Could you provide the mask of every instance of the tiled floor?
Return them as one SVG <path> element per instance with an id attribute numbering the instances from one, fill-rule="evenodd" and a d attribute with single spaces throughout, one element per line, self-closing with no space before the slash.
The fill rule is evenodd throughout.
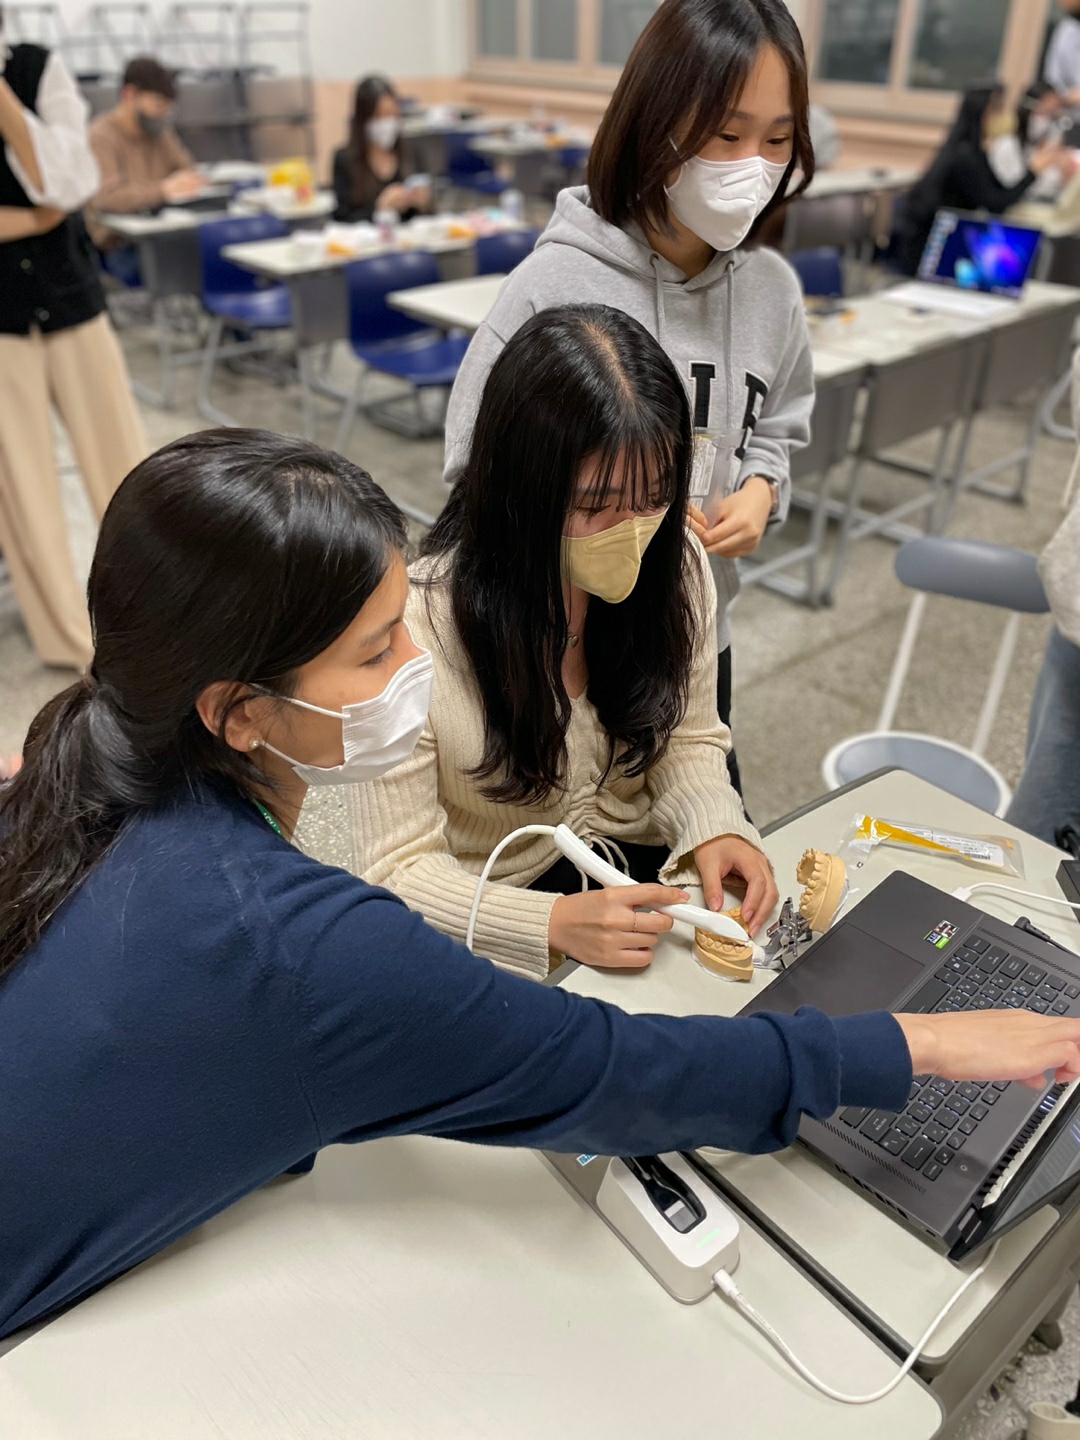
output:
<path id="1" fill-rule="evenodd" d="M 812 613 L 758 587 L 743 593 L 735 612 L 736 706 L 734 726 L 749 808 L 759 824 L 777 818 L 821 793 L 820 759 L 836 740 L 874 725 L 908 602 L 893 573 L 894 546 L 872 538 L 856 546 L 831 608 Z M 903 728 L 928 730 L 962 742 L 969 742 L 1002 624 L 1001 616 L 973 605 L 932 601 L 898 723 Z M 960 501 L 950 532 L 1039 550 L 1054 530 L 1071 452 L 1061 441 L 1042 437 L 1034 460 L 1028 502 L 1021 507 L 973 494 Z M 42 668 L 31 653 L 9 590 L 0 588 L 0 753 L 20 746 L 29 720 L 45 700 L 74 676 Z M 374 427 L 360 417 L 347 450 L 393 495 L 432 512 L 442 504 L 441 441 L 410 441 Z M 987 1397 L 959 1433 L 967 1440 L 1001 1440 L 1016 1433 L 1023 1419 L 1017 1400 L 1071 1397 L 1080 1371 L 1080 1306 L 1068 1312 L 1066 1345 L 1057 1355 L 1026 1354 L 1013 1399 Z M 1045 619 L 1025 619 L 1010 684 L 990 748 L 990 758 L 1013 783 L 1022 767 L 1027 708 L 1049 627 Z M 297 430 L 298 412 L 294 393 L 222 371 L 215 399 L 241 422 Z M 338 796 L 324 791 L 305 813 L 304 836 L 309 849 L 339 864 L 348 860 Z M 180 372 L 178 408 L 171 412 L 145 409 L 146 427 L 155 446 L 203 425 L 193 407 L 195 370 Z M 1026 415 L 1020 410 L 996 412 L 980 422 L 972 455 L 975 464 L 1007 452 L 1020 441 Z M 94 537 L 75 475 L 64 477 L 79 568 L 86 569 Z M 152 361 L 145 334 L 133 329 L 124 335 L 133 372 L 145 371 Z M 883 499 L 916 483 L 879 470 L 867 492 Z M 338 418 L 327 405 L 320 418 L 320 439 L 331 442 Z M 351 377 L 351 358 L 341 354 L 334 363 L 342 382 Z M 777 543 L 785 544 L 799 533 L 803 522 L 795 519 Z M 832 849 L 840 837 L 823 833 L 820 845 Z"/>

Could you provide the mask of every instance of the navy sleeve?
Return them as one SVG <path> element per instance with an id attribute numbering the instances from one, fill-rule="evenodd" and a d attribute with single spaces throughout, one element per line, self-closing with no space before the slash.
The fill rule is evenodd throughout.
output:
<path id="1" fill-rule="evenodd" d="M 267 899 L 276 941 L 296 978 L 303 1058 L 298 1066 L 323 1144 L 415 1132 L 479 1142 L 604 1153 L 644 1153 L 709 1145 L 755 1153 L 791 1144 L 803 1112 L 825 1118 L 843 1103 L 901 1108 L 911 1083 L 911 1064 L 903 1034 L 891 1015 L 875 1014 L 834 1021 L 809 1008 L 792 1017 L 759 1014 L 743 1018 L 638 1016 L 503 972 L 432 928 L 397 900 L 343 873 L 307 862 Z"/>

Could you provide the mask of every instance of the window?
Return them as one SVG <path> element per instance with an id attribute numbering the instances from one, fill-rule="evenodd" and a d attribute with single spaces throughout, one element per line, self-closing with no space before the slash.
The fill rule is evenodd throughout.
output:
<path id="1" fill-rule="evenodd" d="M 656 7 L 656 0 L 601 0 L 600 22 L 600 64 L 623 67 L 638 37 Z"/>
<path id="2" fill-rule="evenodd" d="M 888 83 L 900 0 L 837 0 L 826 5 L 823 20 L 818 76 L 825 80 L 883 85 Z"/>
<path id="3" fill-rule="evenodd" d="M 610 89 L 614 72 L 622 67 L 660 0 L 473 0 L 472 61 L 474 72 L 513 80 L 551 79 L 558 75 L 578 83 L 592 81 L 600 88 Z"/>
<path id="4" fill-rule="evenodd" d="M 815 98 L 841 114 L 938 123 L 947 122 L 955 112 L 958 91 L 1000 79 L 1016 94 L 1037 75 L 1052 0 L 806 0 L 804 34 L 810 54 Z"/>
<path id="5" fill-rule="evenodd" d="M 517 55 L 518 47 L 517 18 L 517 0 L 478 0 L 477 17 L 477 47 L 480 55 L 492 57 L 513 57 Z"/>
<path id="6" fill-rule="evenodd" d="M 573 62 L 578 58 L 578 11 L 577 0 L 543 0 L 532 7 L 532 56 L 535 60 Z"/>
<path id="7" fill-rule="evenodd" d="M 945 90 L 961 90 L 995 78 L 1009 12 L 1009 0 L 922 0 L 913 54 L 908 75 L 908 84 L 914 88 Z"/>

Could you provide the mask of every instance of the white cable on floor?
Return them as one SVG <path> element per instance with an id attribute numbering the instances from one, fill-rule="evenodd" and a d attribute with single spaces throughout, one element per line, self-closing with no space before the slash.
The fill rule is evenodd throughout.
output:
<path id="1" fill-rule="evenodd" d="M 898 1386 L 915 1364 L 923 1349 L 939 1326 L 963 1295 L 987 1270 L 997 1249 L 994 1244 L 983 1262 L 966 1278 L 930 1323 L 895 1375 L 877 1391 L 857 1396 L 838 1391 L 816 1377 L 796 1355 L 773 1327 L 746 1299 L 732 1277 L 722 1269 L 713 1276 L 714 1284 L 755 1327 L 759 1329 L 797 1372 L 812 1386 L 827 1397 L 844 1404 L 861 1405 L 873 1403 L 884 1398 Z"/>

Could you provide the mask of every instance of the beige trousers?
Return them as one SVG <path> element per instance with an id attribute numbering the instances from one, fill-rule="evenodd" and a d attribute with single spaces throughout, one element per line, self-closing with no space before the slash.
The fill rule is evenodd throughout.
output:
<path id="1" fill-rule="evenodd" d="M 86 323 L 57 333 L 23 336 L 0 334 L 0 547 L 11 576 L 15 595 L 35 649 L 43 663 L 83 669 L 90 660 L 92 648 L 86 600 L 75 574 L 63 509 L 51 425 L 51 408 L 54 404 L 66 428 L 95 514 L 99 520 L 121 479 L 148 453 L 142 423 L 134 400 L 122 350 L 106 313 Z"/>

